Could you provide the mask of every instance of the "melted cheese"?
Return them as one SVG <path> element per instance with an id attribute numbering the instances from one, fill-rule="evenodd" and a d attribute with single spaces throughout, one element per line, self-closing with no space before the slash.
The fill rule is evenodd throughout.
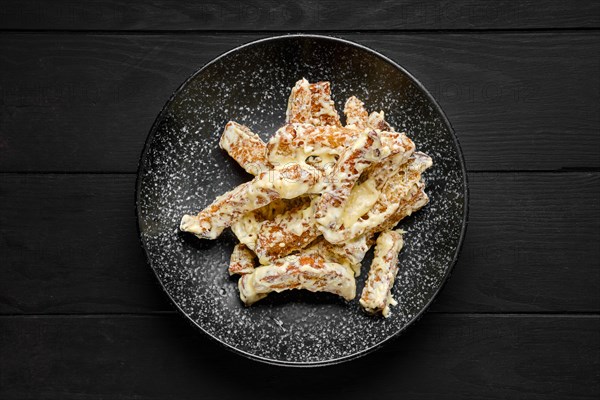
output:
<path id="1" fill-rule="evenodd" d="M 310 223 L 311 225 L 313 222 L 313 218 L 314 210 L 313 212 L 314 203 L 318 200 L 315 198 L 308 207 L 305 208 L 298 212 L 291 221 L 287 221 L 285 226 L 288 231 L 296 235 L 300 236 L 306 229 L 306 224 Z"/>
<path id="2" fill-rule="evenodd" d="M 241 243 L 245 245 L 250 249 L 254 250 L 256 243 L 258 233 L 260 229 L 260 222 L 258 221 L 254 212 L 251 212 L 244 215 L 244 216 L 231 226 L 233 232 Z"/>
<path id="3" fill-rule="evenodd" d="M 372 179 L 367 179 L 366 181 L 353 187 L 344 210 L 341 220 L 345 227 L 349 227 L 356 223 L 359 218 L 367 213 L 377 201 L 379 196 L 379 192 L 376 187 L 375 181 Z"/>

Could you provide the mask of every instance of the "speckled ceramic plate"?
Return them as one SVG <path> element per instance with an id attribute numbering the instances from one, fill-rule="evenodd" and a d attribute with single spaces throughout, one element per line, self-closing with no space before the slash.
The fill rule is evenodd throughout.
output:
<path id="1" fill-rule="evenodd" d="M 443 285 L 457 259 L 466 227 L 467 213 L 467 189 L 465 168 L 458 142 L 448 121 L 434 99 L 412 75 L 391 60 L 370 49 L 342 39 L 312 35 L 289 35 L 260 40 L 239 47 L 215 59 L 186 80 L 167 103 L 151 129 L 139 166 L 136 204 L 141 241 L 152 269 L 177 308 L 202 331 L 234 351 L 255 359 L 276 364 L 304 366 L 329 364 L 347 360 L 366 354 L 402 332 L 425 311 Z M 404 248 L 400 256 L 400 271 L 392 294 L 399 302 L 388 319 L 369 316 L 362 312 L 357 299 L 347 302 L 331 294 L 296 291 L 273 294 L 249 308 L 244 307 L 238 297 L 237 278 L 227 275 L 228 259 L 237 240 L 229 230 L 215 241 L 201 240 L 177 230 L 183 213 L 199 212 L 217 196 L 251 178 L 217 146 L 225 122 L 233 120 L 247 125 L 265 140 L 284 123 L 286 103 L 291 88 L 302 76 L 311 81 L 331 81 L 333 97 L 340 112 L 347 97 L 355 95 L 364 101 L 369 111 L 384 110 L 388 121 L 398 130 L 407 131 L 420 150 L 432 156 L 435 165 L 425 173 L 430 205 L 399 224 L 406 231 Z M 370 252 L 363 264 L 363 273 L 357 282 L 357 293 L 361 293 L 372 256 Z"/>

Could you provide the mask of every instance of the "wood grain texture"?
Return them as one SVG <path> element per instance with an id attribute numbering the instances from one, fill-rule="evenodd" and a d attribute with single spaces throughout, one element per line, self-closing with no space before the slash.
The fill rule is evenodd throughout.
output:
<path id="1" fill-rule="evenodd" d="M 502 0 L 491 3 L 480 0 L 436 0 L 425 3 L 413 0 L 393 1 L 378 0 L 372 1 L 349 0 L 343 3 L 335 0 L 302 0 L 291 2 L 281 2 L 273 0 L 233 0 L 225 2 L 216 0 L 189 2 L 162 0 L 147 1 L 105 0 L 90 0 L 83 2 L 68 0 L 55 0 L 50 3 L 40 0 L 4 0 L 0 16 L 0 28 L 15 30 L 39 29 L 50 30 L 225 30 L 230 31 L 285 30 L 396 30 L 459 29 L 516 29 L 579 28 L 600 27 L 600 7 L 597 2 L 576 0 L 572 1 L 547 0 L 543 1 L 515 1 Z"/>
<path id="2" fill-rule="evenodd" d="M 554 311 L 580 311 L 597 312 L 600 308 L 600 292 L 596 289 L 600 284 L 600 270 L 598 266 L 600 255 L 600 173 L 571 173 L 549 174 L 470 174 L 470 220 L 464 245 L 458 262 L 446 287 L 432 309 L 451 312 L 457 310 L 486 312 L 519 311 L 535 312 Z"/>
<path id="3" fill-rule="evenodd" d="M 108 175 L 0 174 L 0 253 L 3 257 L 0 273 L 0 314 L 80 313 L 128 313 L 172 310 L 145 261 L 137 239 L 134 211 L 134 175 Z M 600 273 L 597 263 L 600 258 L 600 173 L 513 173 L 477 173 L 470 176 L 471 195 L 470 224 L 461 256 L 452 276 L 431 310 L 441 312 L 600 312 Z"/>
<path id="4" fill-rule="evenodd" d="M 79 171 L 134 172 L 146 136 L 156 116 L 172 92 L 189 75 L 202 65 L 221 53 L 259 36 L 203 35 L 99 35 L 5 34 L 0 36 L 0 45 L 3 68 L 0 74 L 1 101 L 0 106 L 0 171 Z M 416 75 L 439 101 L 457 132 L 470 170 L 555 170 L 563 168 L 600 168 L 600 108 L 599 75 L 600 55 L 596 50 L 600 42 L 600 33 L 565 34 L 349 35 L 345 37 L 379 50 L 404 66 Z"/>
<path id="5" fill-rule="evenodd" d="M 7 400 L 33 398 L 69 400 L 82 399 L 281 399 L 332 398 L 359 399 L 467 399 L 596 399 L 600 392 L 599 374 L 600 364 L 600 318 L 596 316 L 573 317 L 521 316 L 469 316 L 429 314 L 405 334 L 379 351 L 347 364 L 323 368 L 293 369 L 269 366 L 245 359 L 226 350 L 198 333 L 179 316 L 63 317 L 0 318 L 0 353 L 20 355 L 0 358 L 0 397 Z"/>
<path id="6" fill-rule="evenodd" d="M 134 176 L 115 176 L 109 175 L 27 176 L 1 175 L 0 180 L 0 251 L 3 259 L 0 271 L 0 298 L 2 311 L 10 313 L 80 312 L 125 312 L 169 309 L 152 271 L 146 265 L 142 249 L 138 242 L 134 204 Z"/>

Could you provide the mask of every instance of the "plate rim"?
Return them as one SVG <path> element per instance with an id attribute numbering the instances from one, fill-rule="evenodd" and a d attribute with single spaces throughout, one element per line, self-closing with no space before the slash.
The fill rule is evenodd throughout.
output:
<path id="1" fill-rule="evenodd" d="M 469 212 L 470 202 L 468 178 L 465 160 L 461 145 L 454 129 L 448 118 L 436 99 L 415 76 L 402 66 L 387 56 L 365 45 L 337 36 L 314 34 L 295 33 L 275 36 L 269 36 L 241 44 L 219 55 L 203 65 L 183 81 L 173 92 L 156 117 L 146 137 L 142 151 L 138 160 L 136 174 L 134 198 L 137 234 L 147 264 L 152 270 L 162 290 L 167 296 L 170 302 L 185 319 L 205 335 L 231 351 L 250 359 L 272 365 L 291 367 L 314 367 L 334 365 L 353 360 L 371 353 L 398 338 L 421 319 L 436 300 L 450 278 L 462 250 L 469 221 Z M 458 151 L 458 158 L 463 178 L 464 198 L 462 225 L 456 250 L 440 284 L 433 295 L 420 311 L 413 316 L 403 327 L 377 344 L 349 355 L 322 361 L 291 361 L 279 360 L 260 356 L 244 351 L 225 342 L 205 330 L 182 309 L 168 291 L 159 276 L 150 258 L 141 229 L 141 210 L 140 199 L 142 170 L 152 144 L 156 135 L 158 125 L 165 115 L 167 108 L 187 84 L 209 67 L 229 55 L 241 49 L 265 42 L 296 38 L 309 38 L 336 42 L 363 50 L 381 59 L 402 72 L 421 90 L 442 118 L 442 122 L 446 125 L 450 132 L 454 143 Z"/>

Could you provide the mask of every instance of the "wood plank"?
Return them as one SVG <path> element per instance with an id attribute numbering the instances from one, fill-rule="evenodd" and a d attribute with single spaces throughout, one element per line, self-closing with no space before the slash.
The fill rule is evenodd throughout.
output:
<path id="1" fill-rule="evenodd" d="M 105 0 L 93 0 L 82 3 L 69 0 L 56 0 L 50 3 L 39 0 L 10 0 L 4 2 L 0 16 L 0 25 L 3 29 L 20 30 L 198 30 L 226 30 L 231 31 L 250 30 L 398 30 L 453 29 L 530 29 L 600 27 L 600 8 L 597 2 L 586 1 L 530 0 L 516 2 L 505 0 L 496 1 L 492 4 L 481 0 L 432 1 L 425 3 L 413 0 L 394 2 L 380 0 L 372 2 L 349 0 L 343 3 L 333 0 L 302 0 L 289 3 L 272 0 L 179 2 L 164 0 L 145 1 Z"/>
<path id="2" fill-rule="evenodd" d="M 539 311 L 600 311 L 600 292 L 596 289 L 600 283 L 600 271 L 597 264 L 600 256 L 600 173 L 535 174 L 472 174 L 469 179 L 470 193 L 470 220 L 464 245 L 458 262 L 448 283 L 432 308 L 437 311 L 469 310 L 483 312 L 508 310 L 534 312 Z"/>
<path id="3" fill-rule="evenodd" d="M 6 313 L 89 312 L 128 312 L 170 309 L 150 268 L 146 264 L 142 249 L 138 241 L 134 205 L 134 176 L 90 175 L 23 176 L 1 175 L 0 180 L 0 251 L 2 258 L 0 273 L 0 309 Z"/>
<path id="4" fill-rule="evenodd" d="M 3 256 L 0 271 L 0 314 L 76 313 L 128 313 L 172 310 L 146 264 L 137 240 L 133 201 L 135 175 L 106 175 L 0 174 L 0 252 Z M 462 253 L 452 276 L 432 310 L 446 312 L 600 312 L 600 272 L 597 265 L 600 258 L 600 173 L 565 173 L 477 173 L 470 176 L 471 197 L 470 224 Z"/>
<path id="5" fill-rule="evenodd" d="M 89 399 L 279 399 L 284 393 L 286 398 L 293 399 L 327 396 L 349 399 L 373 398 L 376 393 L 378 399 L 507 399 L 596 399 L 600 393 L 599 375 L 600 365 L 600 318 L 596 316 L 577 317 L 519 316 L 477 316 L 428 314 L 404 335 L 379 351 L 350 363 L 325 368 L 295 369 L 269 366 L 245 359 L 228 351 L 198 333 L 179 316 L 113 317 L 0 317 L 0 353 L 11 356 L 0 358 L 0 397 L 7 400 L 40 398 L 66 400 Z"/>
<path id="6" fill-rule="evenodd" d="M 0 171 L 79 171 L 134 172 L 147 134 L 156 116 L 174 89 L 194 70 L 221 53 L 259 36 L 185 35 L 72 35 L 0 34 L 1 61 L 0 88 Z M 348 38 L 375 48 L 401 63 L 426 85 L 439 100 L 458 134 L 470 170 L 555 170 L 563 168 L 600 168 L 600 107 L 599 76 L 600 54 L 595 50 L 600 43 L 600 34 L 587 32 L 568 34 L 347 35 Z"/>

